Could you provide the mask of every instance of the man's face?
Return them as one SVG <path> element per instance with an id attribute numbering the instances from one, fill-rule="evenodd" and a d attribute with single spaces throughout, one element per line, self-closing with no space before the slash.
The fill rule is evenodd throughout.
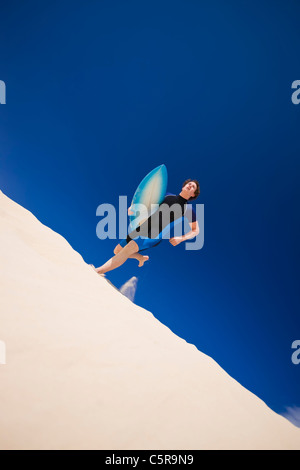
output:
<path id="1" fill-rule="evenodd" d="M 188 183 L 183 187 L 183 190 L 187 191 L 189 194 L 189 198 L 195 196 L 195 192 L 197 188 L 197 186 L 195 182 L 192 181 Z"/>

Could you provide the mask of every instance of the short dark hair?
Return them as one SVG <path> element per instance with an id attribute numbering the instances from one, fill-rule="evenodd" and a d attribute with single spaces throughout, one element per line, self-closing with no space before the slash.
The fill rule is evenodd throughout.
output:
<path id="1" fill-rule="evenodd" d="M 190 182 L 192 182 L 196 183 L 197 187 L 195 191 L 195 195 L 194 197 L 190 197 L 189 200 L 193 200 L 197 198 L 199 196 L 200 192 L 200 185 L 198 181 L 193 179 L 194 180 L 190 179 L 188 179 L 182 184 L 182 188 L 187 184 Z"/>

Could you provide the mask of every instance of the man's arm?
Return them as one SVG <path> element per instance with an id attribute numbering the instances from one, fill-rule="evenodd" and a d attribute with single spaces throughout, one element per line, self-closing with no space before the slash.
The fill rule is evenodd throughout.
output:
<path id="1" fill-rule="evenodd" d="M 191 227 L 191 231 L 182 236 L 183 241 L 194 238 L 194 237 L 198 235 L 200 231 L 198 221 L 194 221 L 196 222 L 189 223 L 190 227 Z"/>
<path id="2" fill-rule="evenodd" d="M 174 246 L 175 246 L 184 241 L 196 237 L 199 233 L 200 232 L 199 225 L 197 221 L 194 221 L 196 222 L 189 223 L 191 230 L 187 233 L 182 236 L 178 237 L 174 237 L 170 239 L 170 243 Z"/>

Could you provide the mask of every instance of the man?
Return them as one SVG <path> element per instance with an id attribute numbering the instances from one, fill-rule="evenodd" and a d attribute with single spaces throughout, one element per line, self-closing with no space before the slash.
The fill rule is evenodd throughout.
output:
<path id="1" fill-rule="evenodd" d="M 188 201 L 196 199 L 200 193 L 200 187 L 198 181 L 189 179 L 184 182 L 182 186 L 182 190 L 179 195 L 168 194 L 160 205 L 155 213 L 151 215 L 148 219 L 127 236 L 128 237 L 115 247 L 114 252 L 115 256 L 113 257 L 100 267 L 95 269 L 99 274 L 103 274 L 120 266 L 129 258 L 136 258 L 139 262 L 139 267 L 143 266 L 144 262 L 148 260 L 149 256 L 142 255 L 140 252 L 158 245 L 169 230 L 182 221 L 183 216 L 187 216 L 191 230 L 186 234 L 179 237 L 173 237 L 169 239 L 170 243 L 175 246 L 184 241 L 193 238 L 199 234 L 199 226 L 197 221 L 195 212 L 190 204 L 187 204 Z"/>

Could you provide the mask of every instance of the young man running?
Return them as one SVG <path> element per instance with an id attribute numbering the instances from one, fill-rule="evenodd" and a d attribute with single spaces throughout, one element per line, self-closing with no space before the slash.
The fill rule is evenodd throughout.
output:
<path id="1" fill-rule="evenodd" d="M 200 187 L 197 180 L 187 180 L 182 184 L 182 189 L 179 195 L 168 194 L 158 208 L 157 211 L 131 233 L 115 247 L 114 252 L 115 256 L 110 259 L 103 265 L 95 269 L 98 274 L 103 274 L 120 266 L 129 258 L 134 258 L 138 260 L 140 268 L 150 257 L 143 255 L 140 252 L 158 245 L 162 241 L 164 234 L 182 220 L 185 215 L 188 218 L 191 229 L 188 233 L 179 237 L 173 237 L 169 239 L 170 243 L 175 246 L 184 241 L 193 238 L 199 234 L 199 226 L 197 221 L 195 212 L 190 204 L 186 202 L 196 199 L 200 193 Z"/>

